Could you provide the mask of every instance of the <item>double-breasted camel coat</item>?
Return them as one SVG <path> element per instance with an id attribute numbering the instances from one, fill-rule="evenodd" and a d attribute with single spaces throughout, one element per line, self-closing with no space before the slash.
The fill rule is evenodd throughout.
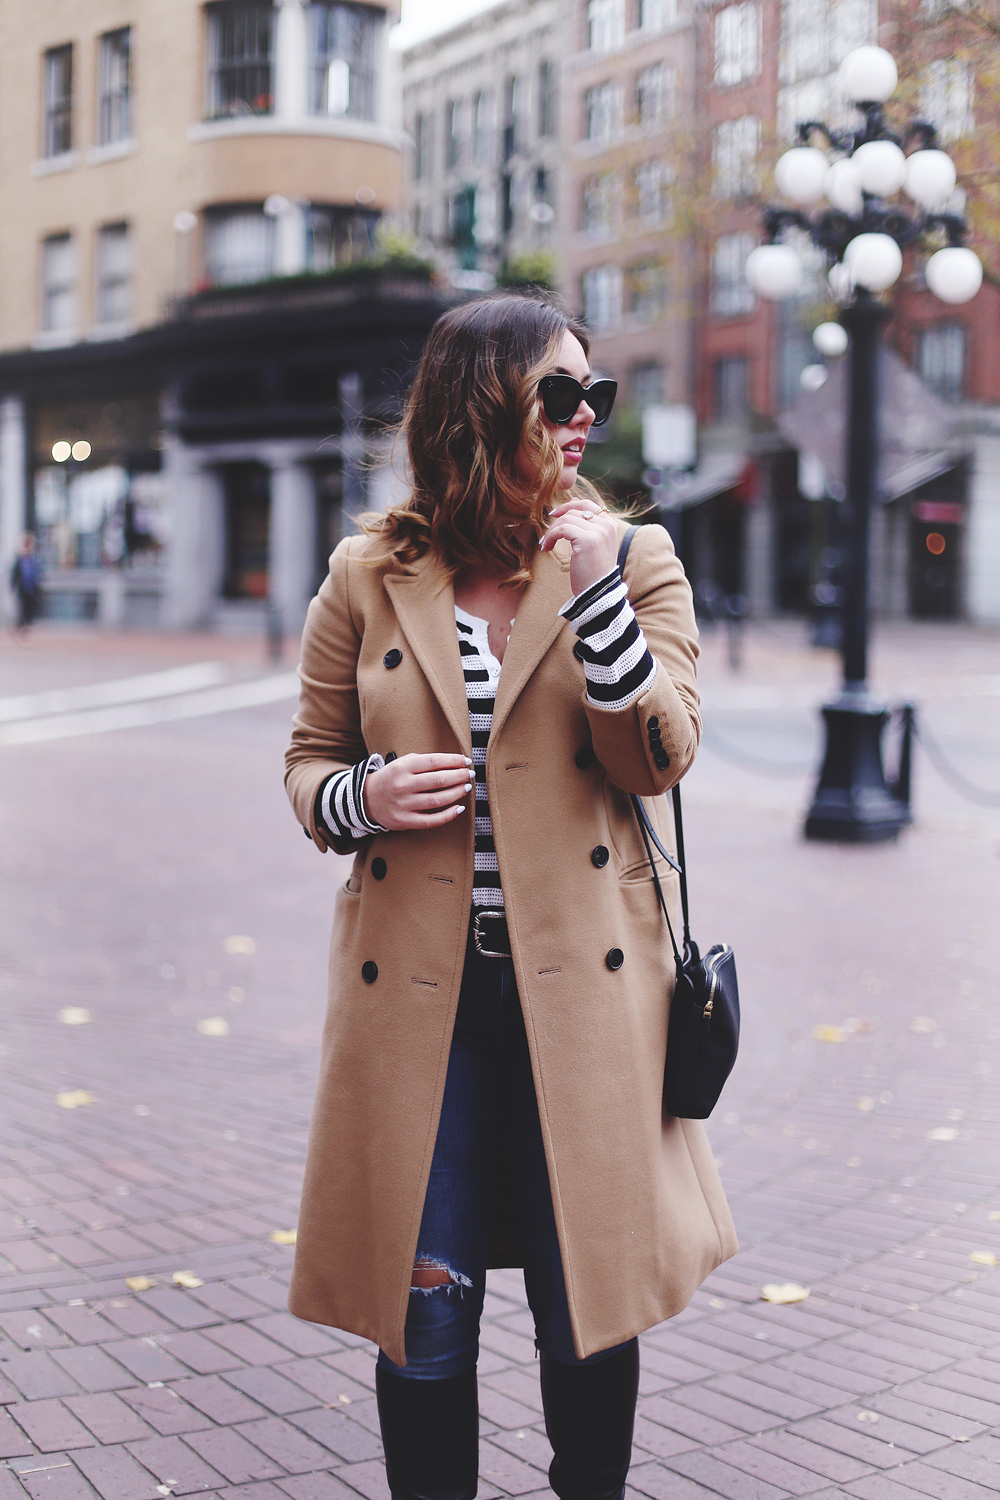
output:
<path id="1" fill-rule="evenodd" d="M 702 1124 L 660 1115 L 672 958 L 628 793 L 642 794 L 666 844 L 672 837 L 663 795 L 692 763 L 700 732 L 695 676 L 696 634 L 690 590 L 665 529 L 650 524 L 636 531 L 625 569 L 631 601 L 659 669 L 650 687 L 622 711 L 589 705 L 574 633 L 557 611 L 570 596 L 568 543 L 538 555 L 503 658 L 485 770 L 516 976 L 529 1044 L 576 1350 L 580 1358 L 614 1345 L 682 1310 L 703 1278 L 737 1249 L 734 1230 Z M 293 1314 L 369 1337 L 400 1365 L 413 1262 L 438 1123 L 466 946 L 473 879 L 474 818 L 462 815 L 438 830 L 385 833 L 335 849 L 356 854 L 352 874 L 336 893 L 329 971 L 329 993 L 289 1304 Z M 411 565 L 370 560 L 371 543 L 357 536 L 340 544 L 308 616 L 302 648 L 300 706 L 287 759 L 287 788 L 297 816 L 321 851 L 328 845 L 313 816 L 318 792 L 326 777 L 374 752 L 471 752 L 469 716 L 457 639 L 452 585 L 432 554 Z M 591 858 L 598 845 L 611 852 L 607 864 Z"/>

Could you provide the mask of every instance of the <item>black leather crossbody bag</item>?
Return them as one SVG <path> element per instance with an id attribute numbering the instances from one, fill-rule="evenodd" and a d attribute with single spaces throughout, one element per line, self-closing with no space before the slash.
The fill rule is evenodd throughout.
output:
<path id="1" fill-rule="evenodd" d="M 639 796 L 630 795 L 647 855 L 658 900 L 667 925 L 675 961 L 676 981 L 670 1007 L 663 1091 L 663 1114 L 692 1119 L 705 1119 L 712 1113 L 737 1057 L 740 1026 L 739 998 L 734 954 L 730 944 L 716 944 L 702 957 L 690 933 L 688 895 L 680 788 L 672 788 L 673 815 L 678 859 L 674 859 L 660 842 Z M 654 859 L 651 843 L 679 876 L 683 927 L 682 948 L 678 947 Z M 619 549 L 618 567 L 624 577 L 624 565 L 635 528 L 628 527 Z"/>

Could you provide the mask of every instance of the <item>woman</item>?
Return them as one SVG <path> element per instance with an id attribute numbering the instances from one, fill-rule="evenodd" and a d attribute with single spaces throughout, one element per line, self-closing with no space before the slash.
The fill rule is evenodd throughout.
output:
<path id="1" fill-rule="evenodd" d="M 662 795 L 691 765 L 700 731 L 695 684 L 696 631 L 689 588 L 665 530 L 639 528 L 621 582 L 616 561 L 623 528 L 576 473 L 592 424 L 609 416 L 615 383 L 590 379 L 587 332 L 543 300 L 502 295 L 447 312 L 433 328 L 403 418 L 413 480 L 411 498 L 337 548 L 304 630 L 301 699 L 285 778 L 295 811 L 318 848 L 356 853 L 352 874 L 336 897 L 328 1005 L 289 1307 L 300 1317 L 353 1331 L 380 1345 L 375 1388 L 393 1500 L 465 1500 L 477 1492 L 476 1359 L 486 1266 L 522 1265 L 536 1332 L 553 1489 L 565 1500 L 619 1500 L 628 1470 L 638 1375 L 638 1333 L 684 1308 L 701 1279 L 737 1248 L 731 1221 L 701 1124 L 660 1116 L 671 959 L 628 793 L 643 794 L 665 840 Z"/>

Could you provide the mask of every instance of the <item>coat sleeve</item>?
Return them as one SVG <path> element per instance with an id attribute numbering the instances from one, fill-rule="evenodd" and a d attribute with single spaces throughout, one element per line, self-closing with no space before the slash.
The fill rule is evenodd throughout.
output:
<path id="1" fill-rule="evenodd" d="M 661 795 L 681 779 L 692 763 L 702 734 L 696 683 L 697 633 L 691 590 L 668 533 L 658 524 L 639 526 L 632 541 L 624 571 L 630 601 L 658 671 L 650 684 L 623 709 L 606 709 L 585 700 L 595 753 L 614 784 L 624 791 L 646 796 Z"/>
<path id="2" fill-rule="evenodd" d="M 361 840 L 334 838 L 316 818 L 318 794 L 329 777 L 364 760 L 367 754 L 362 734 L 357 672 L 362 633 L 352 613 L 349 589 L 349 554 L 354 538 L 341 542 L 331 556 L 330 571 L 310 605 L 303 634 L 299 675 L 301 684 L 299 708 L 294 718 L 291 742 L 286 754 L 285 786 L 297 818 L 322 853 L 329 846 L 342 855 L 355 851 Z"/>

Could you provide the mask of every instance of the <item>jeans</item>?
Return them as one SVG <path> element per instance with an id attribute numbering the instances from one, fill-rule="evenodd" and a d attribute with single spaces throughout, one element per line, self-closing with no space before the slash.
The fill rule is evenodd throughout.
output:
<path id="1" fill-rule="evenodd" d="M 450 1272 L 447 1285 L 411 1289 L 405 1328 L 406 1367 L 396 1366 L 382 1351 L 378 1364 L 387 1371 L 417 1380 L 446 1379 L 473 1369 L 477 1362 L 480 1320 L 485 1296 L 488 1212 L 497 1172 L 505 1150 L 512 1172 L 524 1260 L 525 1285 L 539 1349 L 549 1358 L 569 1364 L 598 1362 L 616 1353 L 622 1344 L 579 1361 L 575 1353 L 529 1053 L 512 961 L 480 956 L 470 944 L 465 963 L 440 1120 L 419 1235 L 416 1259 Z"/>

